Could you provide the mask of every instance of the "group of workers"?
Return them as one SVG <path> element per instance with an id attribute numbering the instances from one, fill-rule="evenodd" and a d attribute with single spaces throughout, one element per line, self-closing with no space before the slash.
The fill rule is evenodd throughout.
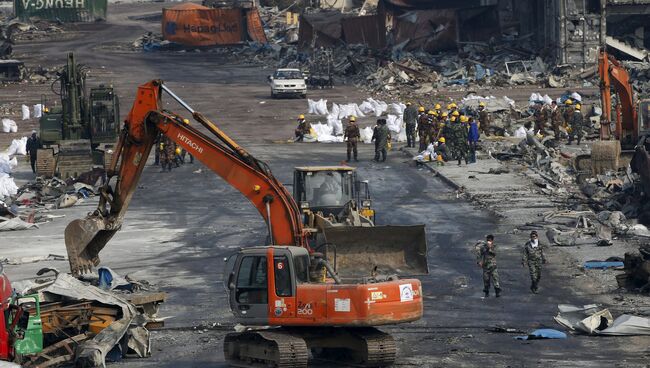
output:
<path id="1" fill-rule="evenodd" d="M 446 111 L 442 111 L 441 105 L 437 104 L 427 112 L 423 106 L 416 108 L 411 102 L 407 102 L 403 115 L 406 131 L 407 147 L 415 147 L 416 141 L 416 133 L 419 138 L 419 150 L 424 152 L 432 143 L 435 147 L 436 159 L 441 163 L 452 159 L 457 160 L 460 166 L 463 160 L 467 164 L 475 161 L 475 153 L 480 135 L 479 128 L 484 134 L 489 135 L 490 118 L 485 103 L 481 102 L 477 113 L 468 113 L 461 111 L 455 103 L 448 104 Z M 371 140 L 375 145 L 374 162 L 385 162 L 391 143 L 391 136 L 386 119 L 380 118 L 373 129 L 373 135 Z M 347 162 L 353 159 L 358 162 L 358 143 L 361 138 L 360 130 L 356 122 L 356 117 L 351 115 L 344 131 L 344 140 L 347 144 Z M 299 115 L 298 124 L 295 130 L 296 142 L 302 142 L 311 131 L 311 126 L 306 120 L 304 115 Z"/>
<path id="2" fill-rule="evenodd" d="M 180 168 L 180 165 L 185 163 L 186 156 L 189 155 L 189 161 L 192 165 L 194 161 L 194 157 L 185 150 L 177 146 L 176 143 L 166 136 L 159 135 L 157 142 L 158 143 L 155 147 L 155 160 L 154 165 L 161 165 L 161 172 L 171 172 L 172 167 Z"/>
<path id="3" fill-rule="evenodd" d="M 550 105 L 539 101 L 533 105 L 533 116 L 535 124 L 534 129 L 542 135 L 547 135 L 546 129 L 550 123 L 555 139 L 559 141 L 561 138 L 561 132 L 560 127 L 564 126 L 568 134 L 568 144 L 570 145 L 577 137 L 577 144 L 579 145 L 584 133 L 583 131 L 585 127 L 581 104 L 569 98 L 564 101 L 565 108 L 561 110 L 556 101 L 552 101 Z"/>
<path id="4" fill-rule="evenodd" d="M 458 108 L 457 104 L 453 103 L 448 104 L 446 110 L 443 110 L 441 104 L 437 103 L 427 111 L 424 106 L 415 107 L 412 103 L 407 102 L 403 117 L 406 127 L 407 147 L 416 147 L 416 133 L 419 140 L 419 152 L 426 151 L 430 144 L 434 146 L 435 158 L 440 164 L 452 160 L 457 160 L 459 166 L 464 160 L 465 164 L 476 162 L 476 150 L 481 131 L 486 135 L 490 136 L 490 117 L 484 102 L 480 102 L 477 112 L 467 110 L 463 111 Z"/>

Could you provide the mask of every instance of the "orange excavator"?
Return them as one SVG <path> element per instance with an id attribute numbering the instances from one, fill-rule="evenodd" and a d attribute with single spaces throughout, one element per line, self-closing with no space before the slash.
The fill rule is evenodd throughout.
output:
<path id="1" fill-rule="evenodd" d="M 602 109 L 600 135 L 601 140 L 593 144 L 591 157 L 592 171 L 597 174 L 607 170 L 617 170 L 621 165 L 621 153 L 632 155 L 630 164 L 634 172 L 640 174 L 643 185 L 647 188 L 646 193 L 650 193 L 650 157 L 647 153 L 650 149 L 650 142 L 646 143 L 646 138 L 650 136 L 650 99 L 640 100 L 635 97 L 630 81 L 629 74 L 621 62 L 601 48 L 598 57 L 598 69 L 600 81 L 600 89 Z M 612 90 L 615 91 L 616 98 L 612 99 Z"/>
<path id="2" fill-rule="evenodd" d="M 394 276 L 372 275 L 343 283 L 324 255 L 316 252 L 309 246 L 309 231 L 303 228 L 301 212 L 291 195 L 273 175 L 269 167 L 242 148 L 210 121 L 179 98 L 158 79 L 139 86 L 133 106 L 127 118 L 108 171 L 108 182 L 102 189 L 98 208 L 84 219 L 72 221 L 65 230 L 65 240 L 72 272 L 76 274 L 88 271 L 99 264 L 99 252 L 121 227 L 124 215 L 158 133 L 168 137 L 237 189 L 252 202 L 264 219 L 268 228 L 268 245 L 242 249 L 227 260 L 224 281 L 229 297 L 230 307 L 238 322 L 248 326 L 266 326 L 262 328 L 252 327 L 246 331 L 229 333 L 224 340 L 224 355 L 231 365 L 249 367 L 307 367 L 309 357 L 373 367 L 391 365 L 395 358 L 396 346 L 392 336 L 379 330 L 377 326 L 416 321 L 422 317 L 423 311 L 421 282 L 416 279 L 399 279 Z M 211 133 L 217 140 L 193 127 L 188 120 L 176 114 L 162 109 L 161 97 L 164 91 L 192 114 L 193 118 Z"/>

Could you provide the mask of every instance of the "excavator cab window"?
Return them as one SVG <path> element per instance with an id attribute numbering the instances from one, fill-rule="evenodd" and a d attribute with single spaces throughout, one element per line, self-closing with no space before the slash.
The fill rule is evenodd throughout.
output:
<path id="1" fill-rule="evenodd" d="M 296 275 L 296 279 L 298 283 L 305 283 L 309 282 L 309 267 L 310 261 L 308 255 L 301 256 L 297 256 L 293 255 L 294 263 L 294 267 Z"/>
<path id="2" fill-rule="evenodd" d="M 236 286 L 236 299 L 238 303 L 247 304 L 264 304 L 268 303 L 267 281 L 267 262 L 265 256 L 246 256 L 241 260 Z"/>
<path id="3" fill-rule="evenodd" d="M 276 295 L 282 297 L 288 297 L 293 295 L 291 277 L 289 264 L 288 257 L 283 255 L 284 256 L 274 256 L 274 273 L 275 281 Z"/>

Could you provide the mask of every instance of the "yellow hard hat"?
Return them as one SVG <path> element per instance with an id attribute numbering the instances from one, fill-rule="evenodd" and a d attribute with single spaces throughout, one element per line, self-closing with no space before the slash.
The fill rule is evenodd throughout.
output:
<path id="1" fill-rule="evenodd" d="M 575 109 L 577 110 L 581 110 L 581 105 L 582 104 L 578 103 L 575 105 Z"/>
<path id="2" fill-rule="evenodd" d="M 445 137 L 441 137 L 440 139 L 439 137 L 439 142 L 443 143 L 447 142 L 446 141 Z"/>
<path id="3" fill-rule="evenodd" d="M 430 110 L 426 113 L 429 115 L 434 115 L 434 111 L 432 110 Z"/>
<path id="4" fill-rule="evenodd" d="M 306 118 L 305 117 L 303 114 L 300 114 L 298 118 L 299 119 L 301 120 Z"/>
<path id="5" fill-rule="evenodd" d="M 458 116 L 461 114 L 457 111 L 453 111 L 452 114 L 452 116 Z"/>
<path id="6" fill-rule="evenodd" d="M 356 121 L 356 117 L 355 116 L 351 116 L 349 119 L 350 122 L 354 122 Z"/>
<path id="7" fill-rule="evenodd" d="M 484 107 L 486 106 L 485 102 L 482 102 L 482 100 L 479 104 L 479 106 Z"/>
<path id="8" fill-rule="evenodd" d="M 453 106 L 451 105 L 453 104 L 448 104 L 447 106 L 447 110 L 451 110 Z"/>
<path id="9" fill-rule="evenodd" d="M 457 108 L 457 104 L 453 103 L 451 103 L 451 107 L 453 108 Z"/>
<path id="10" fill-rule="evenodd" d="M 463 115 L 461 116 L 460 117 L 460 121 L 463 122 L 468 122 L 469 120 L 467 116 Z"/>
<path id="11" fill-rule="evenodd" d="M 426 109 L 422 106 L 421 105 L 418 109 L 419 112 L 424 112 L 425 110 Z"/>
<path id="12" fill-rule="evenodd" d="M 187 125 L 188 124 L 190 123 L 188 119 L 186 118 L 184 118 L 183 121 L 183 123 Z"/>
<path id="13" fill-rule="evenodd" d="M 411 104 L 411 102 L 406 102 L 406 106 L 410 106 Z"/>
<path id="14" fill-rule="evenodd" d="M 161 142 L 159 145 L 160 150 L 163 150 L 164 148 L 164 143 Z"/>
<path id="15" fill-rule="evenodd" d="M 434 108 L 435 110 L 439 110 L 441 109 L 441 105 L 438 103 L 436 103 Z"/>
<path id="16" fill-rule="evenodd" d="M 448 117 L 448 113 L 447 112 L 443 112 L 442 115 L 442 117 Z"/>
<path id="17" fill-rule="evenodd" d="M 434 110 L 433 113 L 433 115 L 437 117 L 438 116 L 438 112 Z"/>
<path id="18" fill-rule="evenodd" d="M 44 107 L 43 110 L 43 112 L 49 112 L 49 109 L 46 107 Z"/>
<path id="19" fill-rule="evenodd" d="M 175 154 L 178 155 L 182 154 L 181 153 L 181 148 L 178 148 L 178 146 L 175 150 Z"/>
<path id="20" fill-rule="evenodd" d="M 572 103 L 574 102 L 570 99 L 567 99 L 565 102 L 565 104 L 570 105 L 574 104 Z"/>
<path id="21" fill-rule="evenodd" d="M 455 122 L 456 120 L 456 116 L 452 116 L 450 119 L 451 122 Z"/>

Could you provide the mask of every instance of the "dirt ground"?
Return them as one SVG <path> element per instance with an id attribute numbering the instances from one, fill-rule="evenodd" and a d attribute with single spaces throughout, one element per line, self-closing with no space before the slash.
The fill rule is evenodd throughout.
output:
<path id="1" fill-rule="evenodd" d="M 529 331 L 541 327 L 562 329 L 553 320 L 558 304 L 587 304 L 607 301 L 612 289 L 603 289 L 589 275 L 576 277 L 576 260 L 559 248 L 549 250 L 550 265 L 544 271 L 541 295 L 530 295 L 527 272 L 520 265 L 519 246 L 525 239 L 511 231 L 519 224 L 502 220 L 456 197 L 454 191 L 395 149 L 385 164 L 371 163 L 371 146 L 363 145 L 360 152 L 359 174 L 369 181 L 380 224 L 426 223 L 430 274 L 422 279 L 425 298 L 425 318 L 415 323 L 384 328 L 397 338 L 399 350 L 396 366 L 423 367 L 648 367 L 650 339 L 646 337 L 591 337 L 570 335 L 566 340 L 517 341 L 512 334 L 487 332 L 486 328 L 500 326 Z M 160 314 L 171 317 L 163 330 L 152 331 L 152 358 L 136 360 L 125 360 L 112 366 L 145 367 L 225 367 L 221 346 L 225 333 L 234 326 L 222 282 L 223 258 L 241 246 L 259 245 L 266 235 L 265 226 L 252 206 L 239 194 L 197 162 L 163 174 L 153 165 L 146 168 L 121 230 L 101 254 L 102 262 L 117 272 L 144 279 L 170 295 Z M 111 4 L 108 22 L 76 25 L 75 37 L 18 43 L 15 47 L 16 57 L 28 64 L 52 67 L 64 64 L 67 51 L 74 51 L 78 60 L 92 69 L 90 84 L 109 83 L 115 86 L 122 102 L 121 114 L 127 114 L 138 85 L 152 79 L 160 79 L 198 111 L 203 112 L 254 155 L 267 162 L 281 181 L 290 184 L 293 167 L 308 164 L 318 165 L 339 164 L 344 157 L 344 144 L 283 144 L 293 133 L 295 117 L 307 109 L 306 100 L 271 100 L 265 79 L 273 67 L 228 62 L 210 52 L 160 53 L 130 52 L 124 47 L 146 31 L 159 31 L 160 23 L 132 20 L 139 16 L 155 13 L 170 3 Z M 68 222 L 92 211 L 96 201 L 58 211 L 65 216 L 35 230 L 3 234 L 0 240 L 0 256 L 16 258 L 47 254 L 65 254 L 63 231 Z M 481 273 L 471 252 L 473 243 L 490 232 L 496 235 L 504 297 L 482 299 Z M 15 84 L 0 88 L 0 103 L 35 104 L 45 95 L 54 98 L 49 85 Z M 368 97 L 354 86 L 336 86 L 333 90 L 310 91 L 310 98 L 324 98 L 334 102 L 359 102 Z M 39 262 L 4 267 L 11 280 L 33 279 L 37 270 L 47 266 L 67 270 L 67 262 Z M 482 94 L 507 95 L 521 102 L 540 89 L 530 88 L 478 91 Z M 16 175 L 18 184 L 34 178 L 23 160 Z M 27 135 L 37 121 L 19 122 L 19 136 Z M 2 135 L 0 143 L 5 147 L 10 135 Z M 362 127 L 373 123 L 370 118 L 360 120 Z M 564 90 L 543 90 L 557 96 Z M 171 101 L 167 108 L 182 111 Z"/>

